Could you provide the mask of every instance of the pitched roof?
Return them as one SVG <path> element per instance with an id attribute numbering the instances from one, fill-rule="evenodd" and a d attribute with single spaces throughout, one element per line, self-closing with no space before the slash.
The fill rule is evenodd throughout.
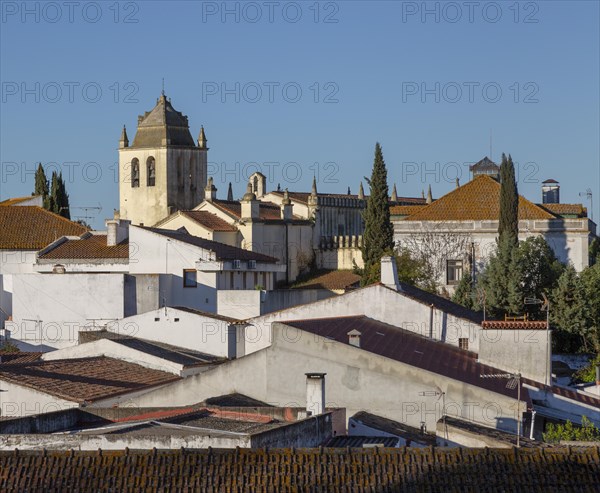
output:
<path id="1" fill-rule="evenodd" d="M 500 183 L 486 175 L 479 175 L 472 180 L 443 196 L 432 203 L 404 219 L 406 221 L 458 221 L 481 220 L 498 220 L 500 212 Z M 529 201 L 523 197 L 519 196 L 518 216 L 520 220 L 531 219 L 554 219 L 556 216 Z"/>
<path id="2" fill-rule="evenodd" d="M 0 351 L 0 364 L 13 364 L 28 363 L 41 360 L 42 352 L 10 352 Z"/>
<path id="3" fill-rule="evenodd" d="M 482 491 L 491 492 L 524 491 L 537 492 L 556 491 L 569 492 L 596 491 L 600 480 L 599 451 L 597 447 L 561 447 L 542 449 L 492 449 L 426 447 L 349 449 L 332 448 L 296 449 L 202 449 L 97 451 L 78 451 L 17 450 L 0 452 L 0 489 L 4 491 L 131 491 L 136 490 L 159 491 L 276 491 L 284 493 L 295 491 L 352 491 L 358 493 L 378 491 Z"/>
<path id="4" fill-rule="evenodd" d="M 236 227 L 228 223 L 216 215 L 206 211 L 201 211 L 191 210 L 189 211 L 181 211 L 181 214 L 186 216 L 208 229 L 215 231 L 232 232 L 238 231 Z"/>
<path id="5" fill-rule="evenodd" d="M 17 385 L 26 387 L 67 400 L 80 403 L 92 402 L 157 386 L 176 381 L 182 378 L 169 373 L 147 368 L 133 363 L 101 356 L 96 357 L 76 359 L 54 360 L 21 364 L 0 365 L 0 379 Z"/>
<path id="6" fill-rule="evenodd" d="M 423 209 L 427 205 L 425 204 L 421 205 L 406 205 L 394 206 L 390 207 L 390 215 L 396 215 L 407 216 L 415 213 Z"/>
<path id="7" fill-rule="evenodd" d="M 587 209 L 581 204 L 574 204 L 552 203 L 546 203 L 544 204 L 536 204 L 540 207 L 558 216 L 574 216 L 583 218 L 587 216 Z"/>
<path id="8" fill-rule="evenodd" d="M 41 196 L 25 196 L 27 197 L 22 197 L 10 198 L 3 201 L 0 201 L 0 206 L 10 206 L 17 205 L 21 203 L 31 201 Z"/>
<path id="9" fill-rule="evenodd" d="M 381 447 L 396 447 L 399 438 L 386 436 L 359 436 L 355 435 L 343 436 L 339 435 L 330 438 L 324 446 L 328 447 L 347 448 L 345 447 L 356 448 Z"/>
<path id="10" fill-rule="evenodd" d="M 133 142 L 132 147 L 151 147 L 178 146 L 195 147 L 195 143 L 190 133 L 189 128 L 188 120 L 186 116 L 174 109 L 170 101 L 163 93 L 158 100 L 156 106 L 150 111 L 138 117 L 138 128 Z"/>
<path id="11" fill-rule="evenodd" d="M 129 259 L 129 243 L 127 239 L 116 245 L 112 246 L 107 246 L 107 235 L 88 232 L 77 239 L 68 239 L 50 250 L 45 251 L 43 254 L 39 255 L 39 259 L 66 259 L 70 260 L 99 259 Z"/>
<path id="12" fill-rule="evenodd" d="M 349 270 L 336 270 L 318 274 L 314 277 L 303 281 L 293 286 L 293 289 L 315 289 L 338 290 L 343 290 L 357 286 L 362 277 Z"/>
<path id="13" fill-rule="evenodd" d="M 426 443 L 430 445 L 436 445 L 436 439 L 434 435 L 423 433 L 419 429 L 412 427 L 400 422 L 363 411 L 360 411 L 352 416 L 350 419 L 357 421 L 371 428 L 416 442 L 421 443 Z M 354 426 L 351 422 L 350 427 Z"/>
<path id="14" fill-rule="evenodd" d="M 281 320 L 283 324 L 349 345 L 348 331 L 356 329 L 361 332 L 360 349 L 386 357 L 440 375 L 517 399 L 517 389 L 506 389 L 506 382 L 499 379 L 483 379 L 479 375 L 498 373 L 497 369 L 478 362 L 476 354 L 445 343 L 432 340 L 398 327 L 387 324 L 365 316 L 349 316 L 343 317 L 286 321 Z"/>
<path id="15" fill-rule="evenodd" d="M 495 163 L 486 156 L 478 162 L 473 165 L 469 166 L 469 171 L 476 171 L 493 170 L 500 171 L 500 166 Z"/>
<path id="16" fill-rule="evenodd" d="M 276 258 L 265 255 L 218 242 L 194 236 L 184 231 L 177 230 L 177 231 L 139 226 L 136 227 L 189 244 L 196 246 L 215 253 L 216 260 L 243 260 L 241 261 L 254 260 L 269 263 L 275 263 L 278 261 Z"/>
<path id="17" fill-rule="evenodd" d="M 194 308 L 183 306 L 172 306 L 170 308 L 201 316 L 220 320 L 233 323 L 240 323 L 241 320 L 226 316 L 218 314 L 202 311 Z"/>
<path id="18" fill-rule="evenodd" d="M 259 201 L 259 218 L 264 221 L 282 221 L 281 214 L 281 210 L 280 206 L 271 202 L 267 202 Z M 238 201 L 230 201 L 213 199 L 212 203 L 227 213 L 228 213 L 238 219 L 241 219 L 241 203 Z M 297 221 L 305 221 L 300 216 L 294 215 L 294 219 Z"/>
<path id="19" fill-rule="evenodd" d="M 217 364 L 226 361 L 226 358 L 221 357 L 189 349 L 155 341 L 142 339 L 105 330 L 100 330 L 96 331 L 86 331 L 80 332 L 80 340 L 82 343 L 91 342 L 103 339 L 107 339 L 121 345 L 162 359 L 186 367 L 190 367 Z"/>
<path id="20" fill-rule="evenodd" d="M 37 206 L 22 206 L 18 207 L 0 207 L 0 249 L 33 250 L 40 250 L 62 236 L 79 236 L 86 232 L 87 228 Z"/>

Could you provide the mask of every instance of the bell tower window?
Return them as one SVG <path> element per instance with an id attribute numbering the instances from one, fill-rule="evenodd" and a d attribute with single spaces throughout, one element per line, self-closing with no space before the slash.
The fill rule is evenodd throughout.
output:
<path id="1" fill-rule="evenodd" d="M 155 158 L 151 156 L 147 159 L 147 187 L 151 187 L 155 186 Z"/>
<path id="2" fill-rule="evenodd" d="M 136 158 L 134 158 L 131 163 L 131 184 L 132 188 L 136 188 L 139 187 L 140 177 L 139 160 Z"/>

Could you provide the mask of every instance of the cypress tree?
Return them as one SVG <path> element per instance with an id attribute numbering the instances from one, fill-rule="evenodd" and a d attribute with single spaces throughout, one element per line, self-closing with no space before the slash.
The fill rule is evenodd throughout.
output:
<path id="1" fill-rule="evenodd" d="M 58 213 L 57 207 L 59 191 L 58 177 L 57 172 L 53 171 L 50 184 L 50 192 L 48 200 L 48 205 L 47 209 L 52 212 Z"/>
<path id="2" fill-rule="evenodd" d="M 394 249 L 393 228 L 390 218 L 387 176 L 387 172 L 380 144 L 376 143 L 373 169 L 371 179 L 367 180 L 370 186 L 370 193 L 363 216 L 365 224 L 362 252 L 364 264 L 364 274 L 361 284 L 366 285 L 378 281 L 380 274 L 380 260 L 383 255 L 391 255 Z"/>
<path id="3" fill-rule="evenodd" d="M 518 193 L 514 166 L 511 155 L 507 158 L 503 153 L 500 169 L 501 188 L 500 193 L 500 214 L 498 231 L 500 241 L 505 236 L 510 237 L 509 244 L 515 247 L 518 243 Z"/>
<path id="4" fill-rule="evenodd" d="M 48 181 L 43 167 L 41 163 L 39 163 L 35 176 L 35 182 L 33 195 L 42 197 L 43 205 L 44 208 L 48 209 L 48 195 L 49 191 L 48 186 Z"/>
<path id="5" fill-rule="evenodd" d="M 70 211 L 69 196 L 66 191 L 66 187 L 62 175 L 62 171 L 58 178 L 59 206 L 59 210 L 57 213 L 65 218 L 70 219 Z"/>

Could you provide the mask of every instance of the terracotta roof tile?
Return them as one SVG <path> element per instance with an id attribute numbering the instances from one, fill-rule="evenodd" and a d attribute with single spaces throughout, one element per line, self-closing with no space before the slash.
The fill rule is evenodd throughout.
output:
<path id="1" fill-rule="evenodd" d="M 50 491 L 190 491 L 223 492 L 227 491 L 288 492 L 308 491 L 315 492 L 333 491 L 362 493 L 380 491 L 475 491 L 498 492 L 514 491 L 543 492 L 552 491 L 571 492 L 596 491 L 600 482 L 599 447 L 566 447 L 525 449 L 414 448 L 410 447 L 353 449 L 326 448 L 304 449 L 266 449 L 197 450 L 189 449 L 134 451 L 75 451 L 0 451 L 0 491 Z"/>
<path id="2" fill-rule="evenodd" d="M 501 321 L 489 320 L 481 322 L 484 329 L 521 330 L 546 330 L 546 321 Z"/>
<path id="3" fill-rule="evenodd" d="M 169 373 L 144 367 L 133 363 L 101 356 L 89 358 L 45 361 L 21 364 L 0 365 L 0 379 L 6 381 L 74 402 L 91 402 L 156 386 L 176 381 L 182 378 Z"/>
<path id="4" fill-rule="evenodd" d="M 40 250 L 62 236 L 79 236 L 86 232 L 87 228 L 37 206 L 21 206 L 17 207 L 0 207 L 0 249 L 35 250 Z"/>
<path id="5" fill-rule="evenodd" d="M 574 204 L 552 203 L 548 203 L 544 204 L 538 204 L 538 206 L 549 211 L 551 213 L 560 216 L 566 216 L 587 217 L 587 209 L 581 204 Z"/>
<path id="6" fill-rule="evenodd" d="M 64 259 L 68 260 L 99 259 L 129 259 L 129 241 L 125 240 L 118 244 L 113 246 L 107 246 L 107 234 L 93 234 L 88 232 L 77 239 L 69 239 L 52 249 L 39 256 L 39 259 Z"/>
<path id="7" fill-rule="evenodd" d="M 480 220 L 498 220 L 500 212 L 500 183 L 487 175 L 479 175 L 464 185 L 452 191 L 425 207 L 404 219 L 406 221 L 457 221 Z M 529 201 L 520 195 L 519 202 L 518 215 L 520 220 L 531 219 L 543 220 L 556 218 L 556 216 Z"/>
<path id="8" fill-rule="evenodd" d="M 362 277 L 349 270 L 335 270 L 318 275 L 293 286 L 294 289 L 315 289 L 338 290 L 344 290 L 358 285 Z"/>
<path id="9" fill-rule="evenodd" d="M 425 204 L 421 205 L 412 205 L 394 206 L 390 207 L 390 215 L 397 215 L 406 216 L 411 215 L 422 210 L 426 205 Z"/>
<path id="10" fill-rule="evenodd" d="M 6 352 L 0 351 L 0 364 L 15 364 L 28 363 L 36 361 L 39 361 L 43 353 L 39 352 Z"/>
<path id="11" fill-rule="evenodd" d="M 214 214 L 206 211 L 199 211 L 191 210 L 189 211 L 181 211 L 182 214 L 210 230 L 216 231 L 233 232 L 237 231 L 237 228 Z"/>
<path id="12" fill-rule="evenodd" d="M 0 202 L 0 206 L 11 206 L 34 199 L 36 197 L 40 197 L 38 196 L 25 196 L 27 197 L 23 197 L 11 198 Z"/>

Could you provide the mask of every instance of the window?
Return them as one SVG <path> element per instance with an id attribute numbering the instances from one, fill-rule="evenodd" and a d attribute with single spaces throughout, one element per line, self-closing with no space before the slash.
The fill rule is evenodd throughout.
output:
<path id="1" fill-rule="evenodd" d="M 458 343 L 459 341 L 459 348 L 464 350 L 468 350 L 469 348 L 469 342 L 468 338 L 459 338 Z"/>
<path id="2" fill-rule="evenodd" d="M 233 269 L 241 269 L 241 261 L 239 260 L 234 260 L 233 263 Z"/>
<path id="3" fill-rule="evenodd" d="M 147 186 L 155 186 L 155 158 L 151 156 L 147 159 Z"/>
<path id="4" fill-rule="evenodd" d="M 463 270 L 463 264 L 462 260 L 447 260 L 447 284 L 449 285 L 458 284 L 462 276 Z"/>
<path id="5" fill-rule="evenodd" d="M 197 278 L 196 280 L 197 271 L 194 269 L 187 269 L 183 271 L 183 279 L 184 287 L 189 288 L 193 287 L 194 289 L 197 285 Z"/>
<path id="6" fill-rule="evenodd" d="M 139 187 L 139 178 L 140 174 L 139 165 L 139 160 L 136 158 L 134 158 L 131 163 L 131 184 L 132 188 L 136 188 Z"/>
<path id="7" fill-rule="evenodd" d="M 256 260 L 251 260 L 249 261 L 248 262 L 248 269 L 256 269 Z"/>

